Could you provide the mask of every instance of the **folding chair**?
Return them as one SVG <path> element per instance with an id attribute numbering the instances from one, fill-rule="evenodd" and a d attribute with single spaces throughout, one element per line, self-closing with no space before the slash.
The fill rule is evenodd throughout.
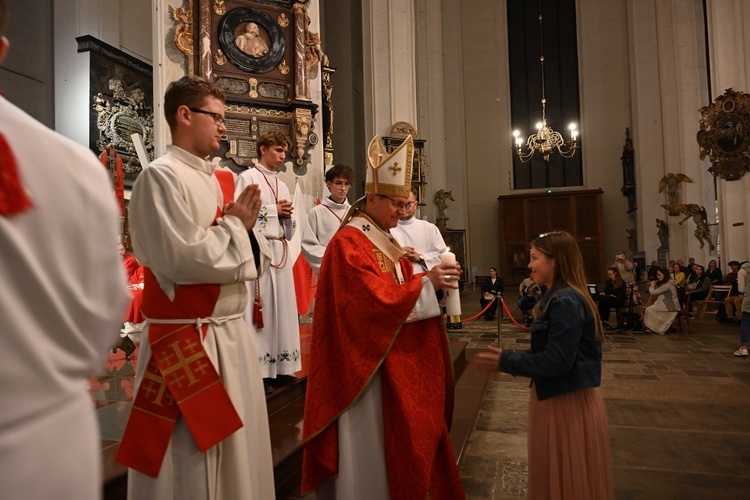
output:
<path id="1" fill-rule="evenodd" d="M 717 315 L 717 310 L 716 305 L 719 304 L 723 306 L 724 302 L 724 297 L 728 296 L 728 295 L 731 290 L 731 285 L 711 285 L 708 293 L 705 299 L 701 301 L 698 301 L 697 308 L 698 312 L 697 316 L 699 319 L 703 319 L 706 313 Z M 715 296 L 718 293 L 722 294 L 720 299 L 716 299 Z M 713 306 L 710 312 L 706 310 L 709 305 Z"/>

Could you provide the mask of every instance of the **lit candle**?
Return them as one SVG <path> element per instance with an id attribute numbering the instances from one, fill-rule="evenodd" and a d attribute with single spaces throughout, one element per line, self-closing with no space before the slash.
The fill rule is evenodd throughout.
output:
<path id="1" fill-rule="evenodd" d="M 445 302 L 446 313 L 448 317 L 448 328 L 454 328 L 458 329 L 461 328 L 461 309 L 459 289 L 445 287 L 443 290 Z M 456 255 L 448 250 L 440 255 L 441 264 L 454 265 L 456 264 Z M 454 279 L 458 280 L 458 276 Z"/>

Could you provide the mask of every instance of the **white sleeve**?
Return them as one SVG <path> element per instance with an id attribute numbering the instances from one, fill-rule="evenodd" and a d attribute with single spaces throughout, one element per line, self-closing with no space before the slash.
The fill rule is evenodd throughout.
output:
<path id="1" fill-rule="evenodd" d="M 417 302 L 404 323 L 411 323 L 417 321 L 434 317 L 440 316 L 441 312 L 439 304 L 436 296 L 436 292 L 431 282 L 426 276 L 422 276 L 422 288 Z"/>
<path id="2" fill-rule="evenodd" d="M 326 247 L 321 244 L 313 228 L 317 226 L 317 212 L 314 210 L 310 210 L 306 219 L 301 242 L 301 251 L 308 263 L 317 275 L 320 269 Z"/>
<path id="3" fill-rule="evenodd" d="M 422 254 L 428 271 L 429 270 L 440 264 L 440 255 L 446 251 L 446 245 L 442 236 L 438 228 L 430 223 L 430 227 L 432 232 L 431 243 L 430 251 Z"/>
<path id="4" fill-rule="evenodd" d="M 745 269 L 740 269 L 737 274 L 738 288 L 739 293 L 742 294 L 745 292 L 747 285 L 747 274 Z"/>

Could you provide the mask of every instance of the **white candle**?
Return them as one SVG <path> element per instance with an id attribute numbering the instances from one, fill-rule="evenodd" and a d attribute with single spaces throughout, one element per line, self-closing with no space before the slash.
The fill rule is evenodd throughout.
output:
<path id="1" fill-rule="evenodd" d="M 458 321 L 460 322 L 461 309 L 460 298 L 458 289 L 450 288 L 445 287 L 444 291 L 446 314 L 447 314 L 451 323 Z M 456 265 L 456 255 L 448 250 L 440 256 L 441 264 Z M 459 277 L 454 277 L 457 282 Z M 456 321 L 455 317 L 459 318 Z"/>

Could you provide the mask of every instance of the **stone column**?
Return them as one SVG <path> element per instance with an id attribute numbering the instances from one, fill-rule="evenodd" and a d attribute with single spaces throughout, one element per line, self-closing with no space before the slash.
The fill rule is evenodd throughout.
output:
<path id="1" fill-rule="evenodd" d="M 416 0 L 416 61 L 418 120 L 420 124 L 418 130 L 421 138 L 426 139 L 426 151 L 430 174 L 425 177 L 426 184 L 424 202 L 426 206 L 420 208 L 420 216 L 434 222 L 437 211 L 433 202 L 433 194 L 440 189 L 449 189 L 446 178 L 445 130 L 444 79 L 435 77 L 435 75 L 444 75 L 443 56 L 442 2 L 438 0 Z"/>
<path id="2" fill-rule="evenodd" d="M 664 152 L 662 140 L 662 130 L 661 101 L 659 77 L 659 59 L 657 49 L 657 30 L 654 0 L 630 0 L 628 4 L 628 25 L 630 64 L 630 91 L 633 129 L 632 130 L 635 151 L 636 179 L 637 187 L 636 196 L 638 209 L 639 227 L 643 229 L 640 240 L 647 257 L 647 261 L 656 260 L 660 243 L 657 235 L 656 218 L 669 222 L 666 212 L 657 201 L 661 199 L 657 197 L 659 181 L 666 174 L 662 162 Z"/>
<path id="3" fill-rule="evenodd" d="M 711 65 L 712 87 L 713 98 L 722 94 L 724 90 L 731 87 L 741 92 L 750 92 L 750 67 L 747 62 L 750 52 L 750 35 L 747 31 L 747 27 L 750 23 L 750 9 L 744 0 L 714 0 L 707 3 L 707 13 L 709 32 L 709 50 Z M 747 196 L 750 191 L 750 174 L 745 174 L 741 179 L 732 181 L 717 179 L 718 186 L 721 252 L 723 268 L 726 273 L 726 262 L 733 260 L 743 261 L 749 258 L 750 234 L 748 227 L 750 220 L 750 203 Z"/>
<path id="4" fill-rule="evenodd" d="M 709 224 L 715 223 L 715 202 L 713 192 L 713 178 L 707 171 L 709 165 L 707 161 L 700 161 L 695 136 L 698 129 L 700 114 L 696 110 L 705 104 L 708 97 L 702 7 L 700 2 L 641 0 L 629 0 L 628 7 L 634 139 L 638 183 L 639 225 L 643 230 L 648 260 L 654 260 L 659 245 L 655 221 L 657 217 L 668 221 L 670 237 L 670 258 L 682 258 L 695 257 L 697 262 L 705 264 L 717 254 L 711 254 L 707 245 L 701 250 L 699 241 L 694 236 L 695 224 L 690 220 L 678 225 L 683 216 L 669 216 L 660 205 L 666 203 L 666 195 L 658 193 L 659 180 L 667 173 L 684 173 L 694 182 L 680 185 L 680 202 L 697 204 L 706 207 Z"/>
<path id="5" fill-rule="evenodd" d="M 362 6 L 363 22 L 364 56 L 363 67 L 365 91 L 365 135 L 369 138 L 376 134 L 387 135 L 392 124 L 398 121 L 406 121 L 416 126 L 418 131 L 415 59 L 415 21 L 413 0 L 363 0 Z"/>

